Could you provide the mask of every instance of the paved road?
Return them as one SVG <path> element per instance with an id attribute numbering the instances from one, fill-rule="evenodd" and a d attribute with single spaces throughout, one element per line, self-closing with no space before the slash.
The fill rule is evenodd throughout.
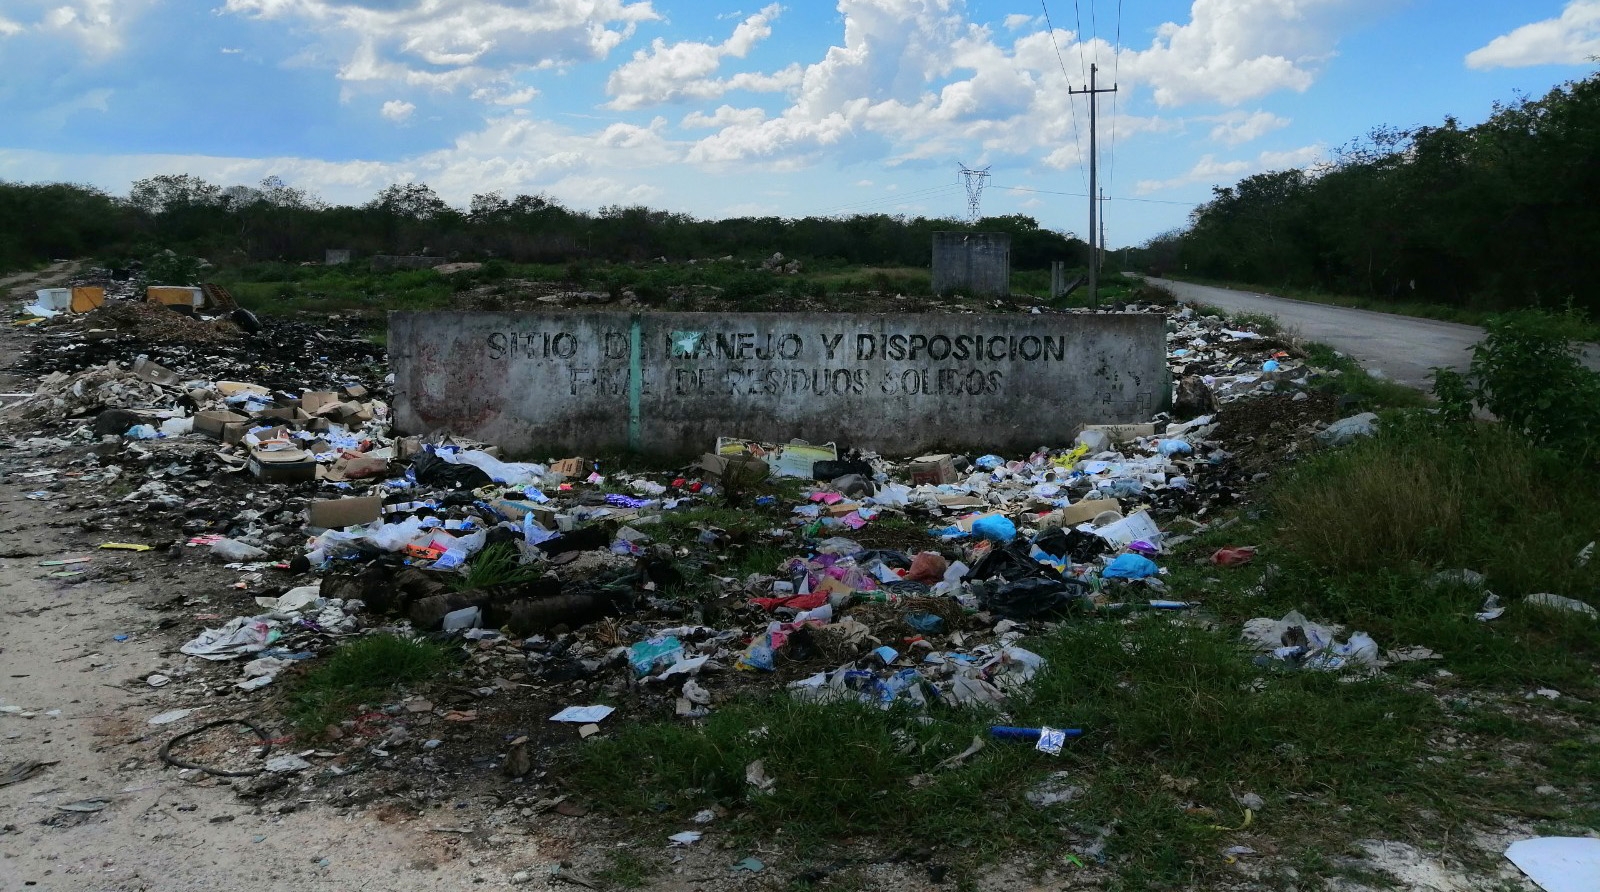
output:
<path id="1" fill-rule="evenodd" d="M 1147 282 L 1165 287 L 1184 300 L 1211 305 L 1232 313 L 1259 313 L 1276 317 L 1282 327 L 1302 339 L 1324 343 L 1357 359 L 1368 371 L 1377 371 L 1398 382 L 1427 390 L 1431 385 L 1429 377 L 1431 367 L 1466 368 L 1471 358 L 1470 347 L 1482 338 L 1483 330 L 1476 326 L 1334 306 L 1149 277 Z"/>

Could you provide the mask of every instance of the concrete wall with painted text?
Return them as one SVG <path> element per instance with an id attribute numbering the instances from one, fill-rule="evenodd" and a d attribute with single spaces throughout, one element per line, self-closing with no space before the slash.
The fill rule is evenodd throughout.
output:
<path id="1" fill-rule="evenodd" d="M 1163 316 L 1139 314 L 959 315 L 773 314 L 434 311 L 391 313 L 388 348 L 395 381 L 396 429 L 409 435 L 445 430 L 495 444 L 517 456 L 629 450 L 675 455 L 708 452 L 719 434 L 780 443 L 797 437 L 908 456 L 939 447 L 1016 451 L 1069 443 L 1083 424 L 1142 422 L 1166 406 L 1169 394 Z"/>

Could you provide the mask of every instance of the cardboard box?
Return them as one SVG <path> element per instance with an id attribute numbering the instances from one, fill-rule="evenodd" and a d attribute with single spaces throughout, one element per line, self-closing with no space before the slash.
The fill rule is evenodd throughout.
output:
<path id="1" fill-rule="evenodd" d="M 956 472 L 953 465 L 953 456 L 947 454 L 923 456 L 912 460 L 909 467 L 910 482 L 913 486 L 926 485 L 939 485 L 953 483 L 956 479 Z"/>
<path id="2" fill-rule="evenodd" d="M 764 460 L 744 455 L 725 455 L 705 454 L 698 464 L 708 478 L 715 480 L 723 480 L 731 477 L 746 485 L 766 480 L 771 474 L 770 466 Z"/>
<path id="3" fill-rule="evenodd" d="M 364 399 L 369 393 L 368 389 L 361 385 L 349 385 L 344 388 L 344 394 L 352 399 L 359 400 Z"/>
<path id="4" fill-rule="evenodd" d="M 252 450 L 246 467 L 249 471 L 264 482 L 281 483 L 305 482 L 314 480 L 319 466 L 309 453 L 296 449 L 285 449 L 272 451 Z"/>
<path id="5" fill-rule="evenodd" d="M 1102 513 L 1109 511 L 1121 513 L 1118 501 L 1114 499 L 1100 499 L 1098 500 L 1085 500 L 1072 504 L 1053 513 L 1058 513 L 1061 518 L 1063 526 L 1074 526 L 1091 520 Z"/>
<path id="6" fill-rule="evenodd" d="M 76 286 L 71 289 L 70 311 L 74 313 L 81 313 L 88 312 L 103 305 L 105 298 L 105 288 L 96 286 Z"/>
<path id="7" fill-rule="evenodd" d="M 394 457 L 398 460 L 405 460 L 415 456 L 422 452 L 421 438 L 414 436 L 396 438 L 393 443 Z M 316 429 L 308 427 L 308 429 Z"/>
<path id="8" fill-rule="evenodd" d="M 851 501 L 842 501 L 824 507 L 824 513 L 831 517 L 843 517 L 857 512 L 861 506 L 859 503 Z"/>
<path id="9" fill-rule="evenodd" d="M 342 529 L 349 526 L 365 524 L 378 520 L 381 515 L 383 499 L 376 496 L 313 501 L 309 506 L 308 526 L 326 529 Z"/>
<path id="10" fill-rule="evenodd" d="M 341 400 L 338 394 L 331 392 L 322 392 L 304 391 L 300 398 L 300 408 L 310 415 L 318 415 L 324 410 L 338 405 Z"/>
<path id="11" fill-rule="evenodd" d="M 586 476 L 587 463 L 582 457 L 564 459 L 554 462 L 550 467 L 550 471 L 570 479 L 575 479 Z"/>
<path id="12" fill-rule="evenodd" d="M 247 416 L 225 410 L 200 412 L 196 414 L 193 431 L 227 442 L 237 442 L 244 430 L 244 426 L 248 421 Z M 230 424 L 234 429 L 235 436 L 230 441 L 225 435 Z"/>

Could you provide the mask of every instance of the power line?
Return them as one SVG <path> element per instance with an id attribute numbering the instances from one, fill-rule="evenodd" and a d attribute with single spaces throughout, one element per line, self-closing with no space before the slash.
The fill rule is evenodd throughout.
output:
<path id="1" fill-rule="evenodd" d="M 1082 142 L 1075 113 L 1075 105 L 1070 95 L 1070 76 L 1067 71 L 1060 50 L 1053 25 L 1050 18 L 1046 0 L 1040 0 L 1047 26 L 1063 77 L 1069 88 L 1069 111 L 1074 133 L 1074 147 L 1079 150 L 1078 167 L 1080 174 L 1080 179 L 1087 189 L 1087 182 L 1083 167 L 1083 162 L 1081 148 Z M 1075 32 L 1074 37 L 1079 41 L 1081 54 L 1081 34 Z"/>
<path id="2" fill-rule="evenodd" d="M 1205 202 L 1189 202 L 1165 200 L 1145 199 L 1129 197 L 1107 196 L 1104 201 L 1118 201 L 1177 205 L 1193 207 L 1199 206 Z M 1087 193 L 1075 193 L 1022 187 L 998 185 L 991 187 L 1002 190 L 1067 196 L 1084 198 L 1088 197 Z"/>
<path id="3" fill-rule="evenodd" d="M 1115 182 L 1117 126 L 1119 114 L 1119 96 L 1113 94 L 1113 109 L 1111 131 L 1111 143 L 1108 153 L 1108 185 L 1114 189 Z M 1118 0 L 1117 11 L 1116 38 L 1114 49 L 1114 70 L 1113 79 L 1114 83 L 1118 81 L 1120 57 L 1120 31 L 1122 20 L 1122 0 Z"/>
<path id="4" fill-rule="evenodd" d="M 917 199 L 927 199 L 958 190 L 959 186 L 951 183 L 938 186 L 929 187 L 903 194 L 899 194 L 838 205 L 815 212 L 814 216 L 827 216 L 846 211 L 853 210 L 858 213 L 874 207 L 894 204 Z"/>

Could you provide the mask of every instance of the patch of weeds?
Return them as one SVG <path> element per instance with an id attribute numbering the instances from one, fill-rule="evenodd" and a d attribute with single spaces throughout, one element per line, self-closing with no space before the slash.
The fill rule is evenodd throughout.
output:
<path id="1" fill-rule="evenodd" d="M 1278 572 L 1267 587 L 1274 609 L 1296 607 L 1370 632 L 1386 647 L 1420 644 L 1441 652 L 1461 683 L 1501 687 L 1529 685 L 1595 691 L 1594 664 L 1600 657 L 1600 626 L 1580 614 L 1520 605 L 1521 596 L 1544 591 L 1585 599 L 1600 585 L 1600 566 L 1579 564 L 1578 551 L 1595 537 L 1593 518 L 1600 514 L 1600 487 L 1595 473 L 1537 447 L 1516 432 L 1485 424 L 1440 424 L 1392 416 L 1377 437 L 1308 457 L 1274 485 L 1267 498 L 1277 530 L 1270 536 Z M 1474 619 L 1485 595 L 1467 586 L 1430 586 L 1426 580 L 1438 570 L 1458 568 L 1478 570 L 1509 609 L 1504 617 L 1486 625 Z"/>
<path id="2" fill-rule="evenodd" d="M 397 685 L 422 681 L 435 677 L 451 665 L 451 655 L 445 647 L 424 640 L 382 634 L 363 637 L 342 645 L 327 659 L 298 678 L 287 698 L 286 715 L 303 735 L 318 735 L 327 725 L 338 723 L 356 704 L 384 697 Z"/>
<path id="3" fill-rule="evenodd" d="M 1282 331 L 1281 325 L 1275 316 L 1262 313 L 1235 313 L 1228 317 L 1231 324 L 1239 328 L 1255 331 L 1266 337 L 1273 337 L 1279 335 Z"/>
<path id="4" fill-rule="evenodd" d="M 1257 668 L 1228 631 L 1209 631 L 1153 614 L 1130 622 L 1081 621 L 1025 644 L 1047 658 L 1050 669 L 1008 707 L 1007 724 L 1084 728 L 1086 736 L 1052 759 L 1025 745 L 995 742 L 954 770 L 939 770 L 937 763 L 964 749 L 992 720 L 980 712 L 933 708 L 926 719 L 911 710 L 850 703 L 810 705 L 780 696 L 738 700 L 716 710 L 699 729 L 666 722 L 632 725 L 573 753 L 565 776 L 598 803 L 638 822 L 678 822 L 698 809 L 720 804 L 735 812 L 728 825 L 743 839 L 769 838 L 780 831 L 793 847 L 824 846 L 844 839 L 909 840 L 958 856 L 957 872 L 1021 850 L 1048 858 L 1087 851 L 1098 838 L 1124 889 L 1165 889 L 1219 875 L 1225 868 L 1215 851 L 1242 834 L 1213 828 L 1238 826 L 1244 816 L 1234 797 L 1248 790 L 1268 799 L 1274 835 L 1318 841 L 1331 829 L 1350 834 L 1395 831 L 1427 806 L 1450 824 L 1460 819 L 1438 800 L 1425 740 L 1439 713 L 1430 698 L 1386 679 L 1348 683 L 1320 673 L 1271 672 Z M 1071 801 L 1039 808 L 1025 794 L 1054 771 L 1063 771 L 1080 793 Z M 745 779 L 745 767 L 759 758 L 776 784 L 773 794 L 756 794 Z"/>
<path id="5" fill-rule="evenodd" d="M 466 572 L 451 581 L 451 585 L 458 591 L 469 591 L 499 585 L 512 585 L 533 582 L 541 577 L 542 573 L 538 566 L 524 565 L 520 562 L 520 554 L 514 543 L 502 542 L 486 546 L 466 566 Z"/>
<path id="6" fill-rule="evenodd" d="M 610 854 L 610 864 L 594 873 L 595 878 L 610 886 L 622 888 L 639 888 L 645 886 L 651 877 L 660 871 L 660 864 L 627 850 L 620 850 Z"/>
<path id="7" fill-rule="evenodd" d="M 1326 388 L 1354 398 L 1355 405 L 1365 410 L 1378 410 L 1388 408 L 1421 408 L 1431 405 L 1432 401 L 1424 392 L 1371 374 L 1352 358 L 1323 343 L 1317 342 L 1303 342 L 1297 345 L 1309 363 L 1315 367 L 1339 371 L 1339 376 L 1328 384 Z"/>

